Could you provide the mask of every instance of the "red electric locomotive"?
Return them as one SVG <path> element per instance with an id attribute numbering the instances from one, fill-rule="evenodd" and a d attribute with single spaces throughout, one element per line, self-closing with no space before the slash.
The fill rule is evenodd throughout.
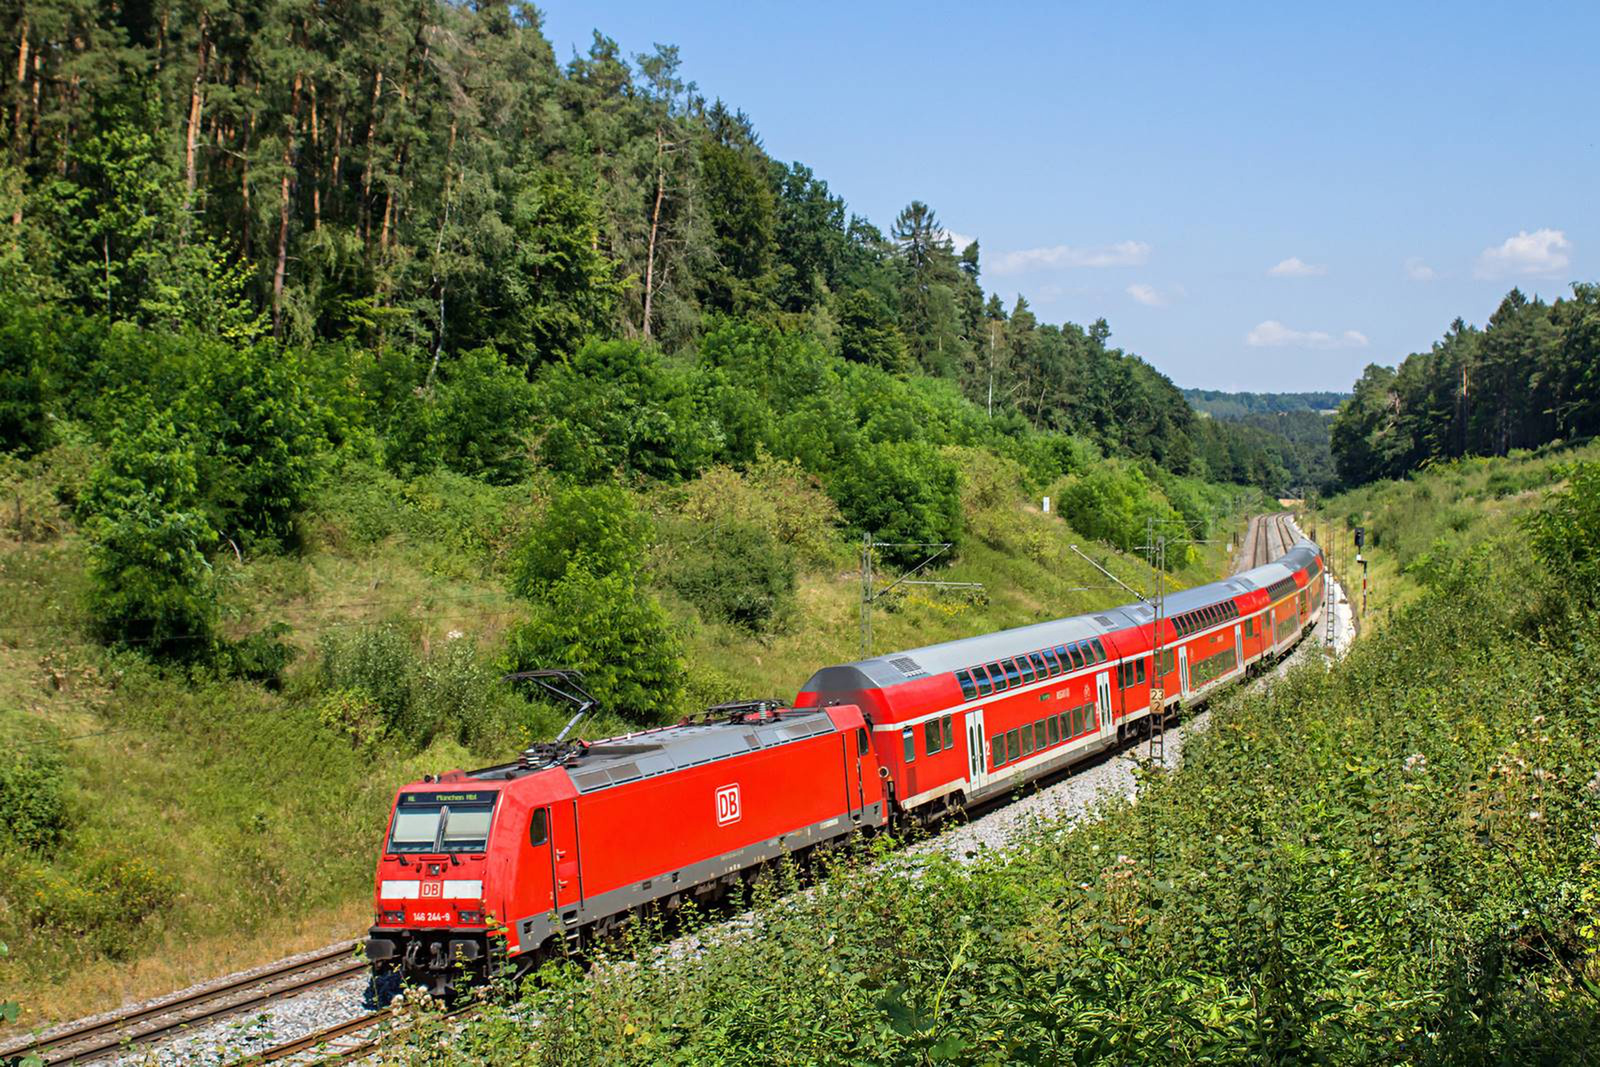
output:
<path id="1" fill-rule="evenodd" d="M 471 772 L 455 771 L 399 789 L 377 875 L 376 919 L 365 945 L 376 974 L 395 972 L 443 997 L 462 975 L 479 976 L 490 961 L 507 960 L 526 970 L 561 940 L 571 945 L 654 901 L 671 908 L 689 896 L 710 897 L 765 861 L 883 824 L 889 815 L 862 712 L 850 706 L 795 710 L 761 702 L 713 709 L 715 717 L 596 742 L 535 746 L 514 763 Z"/>
<path id="2" fill-rule="evenodd" d="M 650 903 L 672 907 L 688 896 L 713 896 L 766 861 L 906 817 L 925 820 L 1054 772 L 1115 744 L 1151 712 L 1152 685 L 1159 670 L 1163 713 L 1205 699 L 1213 690 L 1293 646 L 1321 609 L 1324 582 L 1320 549 L 1304 540 L 1272 564 L 1167 597 L 1158 643 L 1153 607 L 1142 603 L 821 669 L 806 683 L 791 709 L 770 701 L 722 706 L 706 719 L 590 743 L 562 742 L 530 748 L 516 763 L 428 778 L 399 789 L 377 872 L 376 921 L 365 944 L 376 974 L 392 973 L 441 995 L 497 959 L 526 970 L 557 945 L 576 943 Z"/>

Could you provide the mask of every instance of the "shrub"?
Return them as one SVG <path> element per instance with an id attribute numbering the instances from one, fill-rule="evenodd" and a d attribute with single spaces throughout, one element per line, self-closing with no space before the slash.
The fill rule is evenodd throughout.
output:
<path id="1" fill-rule="evenodd" d="M 838 560 L 840 552 L 837 528 L 841 520 L 838 507 L 821 488 L 820 482 L 796 463 L 764 456 L 743 473 L 726 466 L 712 468 L 696 480 L 685 485 L 673 502 L 675 514 L 700 525 L 729 520 L 759 527 L 779 544 L 788 548 L 798 562 L 813 567 L 828 567 Z"/>
<path id="2" fill-rule="evenodd" d="M 528 619 L 511 631 L 503 664 L 507 672 L 568 667 L 582 672 L 588 690 L 605 709 L 640 724 L 664 721 L 677 711 L 684 674 L 680 645 L 660 604 L 637 587 L 631 575 L 623 573 L 597 574 L 576 566 L 548 589 L 547 597 L 537 605 Z"/>
<path id="3" fill-rule="evenodd" d="M 7 745 L 0 747 L 0 840 L 8 840 L 26 849 L 45 851 L 57 845 L 68 827 L 69 817 L 65 798 L 66 776 L 62 759 L 57 752 L 43 744 Z"/>
<path id="4" fill-rule="evenodd" d="M 92 516 L 88 529 L 92 542 L 90 613 L 101 636 L 110 643 L 134 646 L 156 658 L 195 660 L 210 654 L 217 613 L 214 578 L 206 555 L 217 536 L 197 507 L 198 476 L 194 451 L 164 418 L 152 414 L 121 427 L 101 467 L 95 473 L 82 506 Z"/>
<path id="5" fill-rule="evenodd" d="M 276 691 L 281 687 L 284 671 L 296 656 L 296 649 L 282 639 L 291 632 L 287 624 L 277 622 L 241 639 L 219 641 L 216 650 L 217 665 L 225 675 L 262 684 L 270 690 Z"/>
<path id="6" fill-rule="evenodd" d="M 1537 555 L 1552 579 L 1557 596 L 1579 606 L 1600 603 L 1600 462 L 1573 464 L 1565 470 L 1567 487 L 1550 494 L 1544 507 L 1526 517 L 1522 522 Z"/>
<path id="7" fill-rule="evenodd" d="M 714 423 L 706 418 L 692 396 L 688 376 L 664 367 L 658 354 L 629 341 L 598 341 L 586 344 L 573 357 L 545 368 L 538 378 L 538 406 L 546 415 L 540 452 L 550 469 L 580 482 L 593 483 L 621 474 L 671 480 L 693 477 L 720 449 L 720 432 Z"/>
<path id="8" fill-rule="evenodd" d="M 381 738 L 399 738 L 420 749 L 442 735 L 472 746 L 495 736 L 509 719 L 502 715 L 509 693 L 492 670 L 479 659 L 476 647 L 470 640 L 456 639 L 420 655 L 411 636 L 395 625 L 386 624 L 343 633 L 325 634 L 321 644 L 321 681 L 326 692 L 317 709 L 321 721 L 359 746 L 370 746 Z"/>
<path id="9" fill-rule="evenodd" d="M 533 390 L 520 369 L 508 365 L 493 348 L 476 349 L 440 366 L 438 380 L 431 393 L 418 388 L 408 391 L 393 407 L 387 422 L 386 458 L 389 465 L 403 475 L 430 470 L 440 466 L 496 484 L 509 484 L 527 475 L 529 452 L 526 435 L 534 402 Z"/>
<path id="10" fill-rule="evenodd" d="M 649 530 L 648 520 L 638 512 L 629 494 L 613 484 L 588 487 L 572 487 L 558 493 L 517 554 L 513 564 L 512 588 L 520 597 L 540 598 L 575 566 L 597 575 L 631 575 L 639 567 Z"/>
<path id="11" fill-rule="evenodd" d="M 1017 525 L 1016 505 L 1023 488 L 1026 472 L 1020 463 L 999 456 L 985 448 L 950 446 L 940 453 L 956 469 L 960 488 L 962 514 L 965 527 L 984 542 L 994 547 L 1004 547 Z"/>
<path id="12" fill-rule="evenodd" d="M 931 445 L 917 441 L 891 441 L 861 449 L 841 459 L 841 465 L 828 479 L 829 490 L 852 527 L 881 541 L 903 543 L 959 542 L 962 530 L 960 491 L 955 467 Z M 927 551 L 917 547 L 887 549 L 886 556 L 899 563 L 914 563 L 926 557 Z"/>
<path id="13" fill-rule="evenodd" d="M 410 704 L 410 682 L 416 668 L 416 654 L 412 638 L 393 623 L 344 631 L 327 631 L 320 641 L 322 682 L 327 690 L 361 693 L 376 708 L 387 729 L 395 727 L 406 719 Z"/>
<path id="14" fill-rule="evenodd" d="M 796 576 L 793 555 L 766 530 L 753 523 L 731 520 L 711 525 L 678 521 L 670 531 L 674 545 L 666 563 L 663 581 L 692 604 L 706 618 L 729 622 L 756 633 L 765 632 L 793 601 Z"/>

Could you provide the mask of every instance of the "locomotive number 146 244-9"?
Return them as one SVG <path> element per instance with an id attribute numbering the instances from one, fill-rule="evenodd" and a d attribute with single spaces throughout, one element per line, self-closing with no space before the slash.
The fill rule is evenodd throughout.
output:
<path id="1" fill-rule="evenodd" d="M 445 923 L 453 920 L 450 912 L 446 911 L 416 910 L 411 913 L 411 921 L 420 924 Z"/>

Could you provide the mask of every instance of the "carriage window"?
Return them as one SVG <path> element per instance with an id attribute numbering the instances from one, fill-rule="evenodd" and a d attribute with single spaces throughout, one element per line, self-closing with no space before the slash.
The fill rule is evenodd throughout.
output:
<path id="1" fill-rule="evenodd" d="M 943 748 L 948 750 L 954 746 L 953 721 L 951 716 L 947 715 L 942 718 Z"/>
<path id="2" fill-rule="evenodd" d="M 1042 655 L 1036 652 L 1029 655 L 1034 664 L 1035 668 L 1036 677 L 1042 680 L 1049 676 L 1049 668 Z"/>
<path id="3" fill-rule="evenodd" d="M 1071 666 L 1073 670 L 1081 669 L 1084 665 L 1084 661 L 1082 655 L 1079 645 L 1075 643 L 1066 647 L 1070 658 Z"/>
<path id="4" fill-rule="evenodd" d="M 1026 756 L 1032 753 L 1034 747 L 1033 743 L 1034 739 L 1033 731 L 1031 726 L 1025 725 L 1020 730 L 1021 755 Z"/>
<path id="5" fill-rule="evenodd" d="M 1147 679 L 1146 672 L 1146 661 L 1142 658 L 1136 662 L 1136 683 L 1139 684 L 1145 683 Z"/>
<path id="6" fill-rule="evenodd" d="M 1053 649 L 1044 649 L 1042 654 L 1049 667 L 1049 672 L 1052 676 L 1060 673 L 1062 669 L 1059 661 Z"/>
<path id="7" fill-rule="evenodd" d="M 974 698 L 978 695 L 976 687 L 969 672 L 963 670 L 956 672 L 956 677 L 961 689 L 964 698 L 969 700 Z"/>
<path id="8" fill-rule="evenodd" d="M 1092 643 L 1096 656 L 1096 662 L 1102 662 L 1109 658 L 1099 638 L 1094 638 Z"/>
<path id="9" fill-rule="evenodd" d="M 1006 760 L 1004 736 L 1000 734 L 991 736 L 990 749 L 994 767 L 1002 766 Z"/>
<path id="10" fill-rule="evenodd" d="M 1034 723 L 1035 745 L 1036 749 L 1044 749 L 1049 743 L 1047 736 L 1047 728 L 1044 719 Z"/>
<path id="11" fill-rule="evenodd" d="M 1052 716 L 1047 722 L 1049 743 L 1054 744 L 1061 740 L 1059 717 Z"/>
<path id="12" fill-rule="evenodd" d="M 904 757 L 904 762 L 908 764 L 913 762 L 915 757 L 915 751 L 914 732 L 911 727 L 907 727 L 902 730 L 902 737 Z"/>
<path id="13" fill-rule="evenodd" d="M 1000 665 L 1004 672 L 1007 688 L 1015 687 L 1021 684 L 1020 673 L 1014 661 L 1010 660 L 1003 660 Z"/>
<path id="14" fill-rule="evenodd" d="M 1020 743 L 1017 730 L 1011 730 L 1006 735 L 1006 752 L 1008 761 L 1014 761 L 1020 758 L 1021 754 Z"/>
<path id="15" fill-rule="evenodd" d="M 1000 692 L 1007 688 L 1009 684 L 999 663 L 992 663 L 987 666 L 994 684 L 994 692 Z"/>
<path id="16" fill-rule="evenodd" d="M 529 840 L 531 846 L 538 846 L 544 844 L 548 839 L 548 809 L 540 808 L 534 811 L 530 821 Z"/>
<path id="17" fill-rule="evenodd" d="M 932 756 L 941 750 L 941 743 L 940 726 L 937 719 L 927 721 L 924 725 L 924 743 L 926 754 Z"/>
<path id="18" fill-rule="evenodd" d="M 995 690 L 988 674 L 986 667 L 980 666 L 972 669 L 971 673 L 975 679 L 979 696 L 988 696 Z"/>
<path id="19" fill-rule="evenodd" d="M 1081 732 L 1082 728 L 1081 707 L 1071 709 L 1071 736 L 1076 736 Z"/>
<path id="20" fill-rule="evenodd" d="M 1021 675 L 1021 680 L 1025 683 L 1031 682 L 1035 680 L 1035 673 L 1032 663 L 1026 655 L 1016 657 L 1016 662 L 1019 667 Z"/>

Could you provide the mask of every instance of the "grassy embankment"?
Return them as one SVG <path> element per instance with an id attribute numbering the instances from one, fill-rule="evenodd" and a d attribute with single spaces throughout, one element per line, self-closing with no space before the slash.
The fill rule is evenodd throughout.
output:
<path id="1" fill-rule="evenodd" d="M 1534 552 L 1522 537 L 1487 535 L 1432 563 L 1429 582 L 1333 671 L 1307 665 L 1267 692 L 1238 690 L 1215 708 L 1209 731 L 1191 740 L 1181 772 L 1146 779 L 1137 803 L 1109 802 L 1097 822 L 1042 826 L 1005 854 L 981 854 L 969 864 L 901 856 L 839 872 L 815 891 L 766 909 L 759 929 L 670 964 L 565 972 L 527 998 L 535 1011 L 493 1015 L 450 1041 L 452 1056 L 486 1064 L 771 1062 L 1590 1063 L 1600 1054 L 1600 705 L 1589 679 L 1600 632 L 1600 471 L 1569 495 Z M 1396 519 L 1390 545 L 1434 528 L 1433 508 L 1418 508 L 1416 528 Z M 1479 525 L 1513 534 L 1508 509 L 1491 494 Z M 393 1062 L 434 1062 L 440 1037 L 430 1032 Z M 1473 492 L 1464 485 L 1451 506 L 1467 510 Z M 1380 486 L 1373 500 L 1409 491 Z"/>
<path id="2" fill-rule="evenodd" d="M 402 481 L 365 466 L 351 466 L 332 478 L 303 524 L 304 550 L 296 555 L 224 562 L 227 616 L 240 631 L 282 619 L 299 651 L 281 690 L 157 671 L 135 656 L 110 654 L 92 642 L 83 609 L 85 542 L 55 498 L 69 471 L 12 470 L 6 487 L 21 509 L 7 509 L 0 565 L 0 742 L 60 755 L 30 766 L 60 783 L 68 830 L 48 847 L 6 854 L 10 885 L 0 901 L 0 937 L 12 950 L 0 967 L 0 998 L 23 1001 L 23 1026 L 94 1010 L 350 935 L 366 924 L 373 848 L 394 785 L 428 771 L 490 763 L 559 725 L 554 712 L 530 707 L 515 731 L 490 737 L 471 751 L 443 737 L 419 751 L 396 740 L 364 737 L 331 712 L 320 660 L 327 643 L 389 623 L 420 664 L 416 685 L 448 705 L 451 691 L 484 692 L 504 630 L 526 610 L 505 591 L 509 555 L 550 498 L 543 481 L 501 489 L 449 474 Z M 693 700 L 792 694 L 817 665 L 855 658 L 859 636 L 855 548 L 833 524 L 837 511 L 815 486 L 766 496 L 729 471 L 713 471 L 707 484 L 656 490 L 640 500 L 667 535 L 652 551 L 656 571 L 666 566 L 696 507 L 742 507 L 792 545 L 800 567 L 795 603 L 773 633 L 758 638 L 725 623 L 702 621 L 687 603 L 659 587 L 684 642 Z M 1075 541 L 1138 589 L 1150 574 L 1140 561 L 1093 545 L 1022 499 L 1020 488 L 990 486 L 966 493 L 968 541 L 943 577 L 985 585 L 977 599 L 914 590 L 876 613 L 877 649 L 906 647 L 1097 608 L 1129 599 L 1065 547 Z M 1208 580 L 1224 569 L 1222 546 L 1207 546 L 1176 578 L 1180 584 Z M 603 715 L 584 725 L 589 737 L 624 730 L 622 721 Z"/>
<path id="3" fill-rule="evenodd" d="M 1561 483 L 1563 468 L 1571 462 L 1600 459 L 1600 443 L 1572 450 L 1553 449 L 1517 453 L 1501 458 L 1474 457 L 1435 465 L 1402 480 L 1379 481 L 1322 501 L 1306 522 L 1323 540 L 1328 529 L 1337 530 L 1332 563 L 1361 617 L 1361 572 L 1350 532 L 1358 525 L 1365 525 L 1369 583 L 1367 609 L 1361 620 L 1363 630 L 1381 628 L 1394 612 L 1418 600 L 1430 579 L 1447 569 L 1453 559 L 1496 538 L 1516 537 L 1515 520 L 1538 502 L 1545 491 Z"/>

